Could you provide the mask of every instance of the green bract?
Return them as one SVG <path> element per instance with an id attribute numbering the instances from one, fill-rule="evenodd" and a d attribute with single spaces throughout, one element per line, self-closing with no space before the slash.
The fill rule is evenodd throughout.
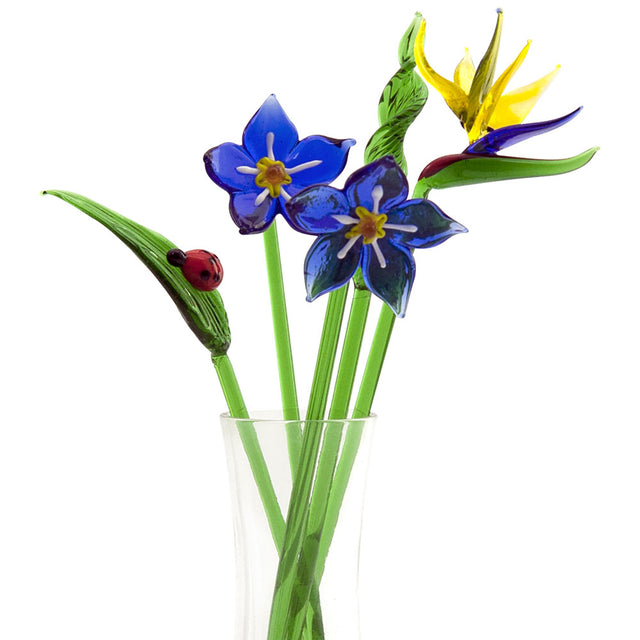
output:
<path id="1" fill-rule="evenodd" d="M 463 153 L 441 158 L 424 169 L 423 174 L 438 161 L 443 166 L 426 177 L 421 177 L 418 182 L 414 191 L 414 197 L 425 197 L 431 189 L 443 189 L 453 187 L 511 179 L 556 175 L 569 172 L 578 169 L 587 163 L 597 151 L 599 147 L 595 147 L 570 158 L 550 160 L 542 160 L 491 155 L 484 156 Z"/>

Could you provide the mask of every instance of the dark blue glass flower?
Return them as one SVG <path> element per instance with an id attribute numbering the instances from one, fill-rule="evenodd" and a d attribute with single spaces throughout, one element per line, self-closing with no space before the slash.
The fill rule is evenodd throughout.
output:
<path id="1" fill-rule="evenodd" d="M 286 208 L 292 226 L 302 232 L 319 236 L 310 249 L 305 259 L 305 275 L 308 301 L 346 284 L 360 266 L 367 287 L 387 304 L 400 317 L 404 316 L 415 274 L 415 264 L 412 254 L 412 249 L 432 247 L 443 242 L 455 234 L 468 231 L 464 227 L 447 216 L 433 203 L 425 199 L 406 200 L 408 193 L 407 179 L 391 155 L 386 156 L 356 171 L 349 177 L 343 190 L 327 186 L 313 186 L 301 192 L 287 203 Z"/>
<path id="2" fill-rule="evenodd" d="M 317 135 L 311 136 L 299 141 L 297 130 L 280 105 L 275 96 L 271 95 L 250 120 L 244 131 L 242 145 L 225 143 L 207 151 L 204 156 L 206 171 L 211 179 L 230 194 L 230 210 L 232 218 L 243 234 L 257 233 L 265 231 L 279 212 L 285 215 L 284 203 L 304 188 L 312 185 L 332 182 L 342 171 L 346 163 L 349 149 L 356 142 L 351 139 L 339 140 Z"/>

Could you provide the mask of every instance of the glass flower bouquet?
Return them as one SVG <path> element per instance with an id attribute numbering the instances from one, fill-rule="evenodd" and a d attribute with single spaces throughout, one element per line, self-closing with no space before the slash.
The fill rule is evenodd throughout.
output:
<path id="1" fill-rule="evenodd" d="M 314 135 L 299 140 L 298 131 L 272 94 L 247 124 L 240 145 L 226 141 L 204 153 L 207 176 L 230 195 L 230 215 L 242 234 L 263 233 L 281 392 L 281 413 L 275 421 L 248 412 L 229 358 L 230 334 L 226 312 L 218 289 L 224 274 L 218 257 L 206 250 L 181 251 L 170 240 L 84 197 L 65 191 L 45 191 L 70 203 L 108 228 L 142 260 L 169 293 L 190 328 L 210 352 L 228 407 L 223 423 L 235 496 L 235 516 L 239 593 L 237 637 L 278 640 L 354 638 L 360 633 L 343 606 L 351 596 L 327 591 L 325 571 L 332 556 L 339 555 L 337 567 L 357 567 L 358 515 L 354 525 L 346 513 L 348 500 L 355 500 L 357 513 L 362 499 L 350 495 L 362 485 L 362 452 L 368 431 L 375 392 L 395 320 L 405 315 L 416 272 L 414 250 L 433 247 L 466 230 L 427 198 L 432 190 L 500 180 L 559 174 L 580 168 L 592 158 L 597 148 L 566 159 L 543 160 L 501 155 L 503 149 L 568 123 L 580 110 L 543 122 L 522 123 L 557 71 L 509 93 L 505 89 L 527 54 L 529 42 L 496 80 L 495 73 L 503 16 L 499 9 L 494 34 L 477 68 L 467 52 L 449 81 L 434 71 L 424 54 L 425 23 L 418 13 L 398 46 L 400 68 L 385 86 L 378 106 L 379 125 L 364 150 L 364 166 L 347 178 L 342 189 L 329 184 L 341 174 L 354 141 Z M 299 410 L 276 225 L 279 213 L 296 232 L 316 236 L 303 263 L 308 301 L 329 294 L 308 405 L 303 413 Z M 440 157 L 426 164 L 410 196 L 403 145 L 407 131 L 428 100 L 426 82 L 436 88 L 468 134 L 469 144 L 462 152 Z M 353 390 L 372 293 L 384 302 L 356 394 Z M 339 529 L 351 529 L 351 558 L 340 557 Z M 342 327 L 350 285 L 353 291 L 345 331 Z M 268 540 L 251 540 L 264 525 Z M 337 576 L 331 584 L 337 589 L 350 582 Z M 277 461 L 272 451 L 274 441 L 282 453 Z M 257 513 L 246 511 L 250 501 L 257 503 Z M 342 351 L 333 375 L 341 334 Z"/>

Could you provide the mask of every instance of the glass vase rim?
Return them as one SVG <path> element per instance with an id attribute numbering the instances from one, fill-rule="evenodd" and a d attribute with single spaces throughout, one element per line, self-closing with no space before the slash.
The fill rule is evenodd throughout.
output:
<path id="1" fill-rule="evenodd" d="M 314 423 L 329 424 L 361 422 L 374 423 L 378 417 L 374 412 L 365 417 L 326 418 L 310 419 L 306 419 L 304 410 L 300 412 L 300 418 L 294 419 L 284 419 L 282 410 L 278 409 L 259 409 L 249 411 L 249 417 L 235 417 L 229 412 L 224 412 L 219 415 L 221 421 L 231 421 L 245 423 L 259 424 L 304 423 Z"/>

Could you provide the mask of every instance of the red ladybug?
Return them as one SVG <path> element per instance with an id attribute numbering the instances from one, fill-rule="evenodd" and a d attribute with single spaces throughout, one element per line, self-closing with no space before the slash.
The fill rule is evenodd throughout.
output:
<path id="1" fill-rule="evenodd" d="M 223 268 L 217 256 L 210 252 L 203 250 L 192 250 L 185 252 L 176 248 L 168 251 L 167 256 L 169 264 L 180 268 L 185 278 L 194 288 L 205 291 L 210 291 L 216 289 L 222 281 L 223 275 Z"/>

